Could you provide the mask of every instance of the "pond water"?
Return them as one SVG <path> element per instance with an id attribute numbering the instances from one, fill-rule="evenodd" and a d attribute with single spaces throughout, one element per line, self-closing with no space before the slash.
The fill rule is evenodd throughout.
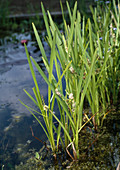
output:
<path id="1" fill-rule="evenodd" d="M 25 89 L 32 94 L 32 90 L 31 90 L 34 85 L 29 68 L 26 56 L 24 47 L 20 43 L 22 39 L 27 39 L 28 41 L 27 47 L 30 55 L 34 57 L 37 62 L 39 62 L 45 73 L 47 74 L 41 61 L 41 54 L 32 35 L 28 33 L 22 34 L 15 34 L 0 40 L 1 45 L 0 46 L 0 168 L 5 170 L 20 169 L 58 169 L 64 169 L 68 168 L 73 169 L 112 169 L 110 170 L 116 169 L 120 161 L 120 118 L 119 116 L 120 112 L 119 105 L 116 111 L 110 113 L 104 123 L 104 128 L 100 130 L 100 132 L 93 134 L 92 132 L 92 138 L 93 139 L 89 138 L 91 131 L 87 129 L 80 134 L 81 136 L 80 144 L 81 146 L 81 156 L 79 162 L 74 163 L 65 155 L 64 157 L 62 152 L 58 154 L 58 158 L 55 162 L 50 152 L 48 153 L 45 152 L 41 153 L 42 159 L 38 161 L 34 159 L 36 151 L 37 152 L 44 146 L 39 141 L 32 137 L 30 126 L 32 126 L 33 132 L 34 130 L 34 135 L 43 141 L 46 141 L 46 137 L 41 128 L 36 121 L 27 110 L 24 106 L 22 106 L 18 99 L 22 100 L 26 104 L 34 108 L 36 107 L 26 95 L 22 89 Z M 47 87 L 41 76 L 36 71 L 37 79 L 40 79 L 39 84 L 41 92 L 45 100 L 47 99 Z M 42 38 L 47 57 L 51 56 L 50 55 L 50 50 L 46 42 Z M 29 159 L 26 164 L 26 162 L 29 157 Z M 45 158 L 46 153 L 47 157 Z"/>
<path id="2" fill-rule="evenodd" d="M 13 34 L 9 37 L 5 37 L 4 39 L 1 39 L 0 54 L 0 167 L 5 164 L 4 169 L 7 169 L 14 166 L 16 164 L 20 163 L 21 160 L 19 158 L 21 154 L 25 154 L 26 151 L 34 144 L 34 148 L 41 147 L 41 143 L 39 143 L 33 138 L 31 134 L 30 125 L 32 126 L 36 133 L 40 131 L 40 134 L 36 134 L 40 139 L 44 141 L 46 139 L 42 130 L 34 119 L 24 106 L 22 106 L 18 99 L 22 100 L 25 103 L 34 108 L 36 108 L 26 95 L 23 90 L 24 89 L 28 90 L 32 94 L 31 90 L 34 85 L 33 83 L 26 56 L 24 46 L 21 45 L 21 39 L 27 39 L 28 41 L 27 47 L 30 54 L 32 56 L 39 62 L 41 67 L 43 67 L 41 60 L 41 54 L 34 40 L 32 40 L 32 35 L 27 33 L 25 34 Z M 47 96 L 47 87 L 42 78 L 36 73 L 40 80 L 39 84 L 42 91 L 41 93 L 44 97 Z M 49 58 L 50 52 L 49 48 L 45 41 L 43 41 L 44 46 L 47 52 L 46 54 Z M 37 132 L 36 129 L 40 129 Z"/>

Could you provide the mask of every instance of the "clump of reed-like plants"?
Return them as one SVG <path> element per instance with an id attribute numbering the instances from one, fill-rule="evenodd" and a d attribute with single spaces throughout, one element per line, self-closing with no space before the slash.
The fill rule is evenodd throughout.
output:
<path id="1" fill-rule="evenodd" d="M 109 56 L 106 64 L 106 68 L 105 72 L 106 80 L 105 78 L 106 83 L 105 83 L 109 93 L 110 97 L 111 103 L 116 104 L 118 100 L 118 94 L 120 91 L 120 54 L 119 56 L 120 50 L 120 45 L 119 40 L 120 40 L 119 36 L 120 32 L 120 25 L 119 27 L 120 21 L 120 5 L 119 0 L 117 2 L 114 0 L 112 0 L 112 6 L 109 2 L 106 6 L 98 4 L 97 8 L 96 8 L 93 10 L 91 6 L 91 10 L 93 15 L 94 27 L 93 27 L 95 35 L 97 35 L 99 32 L 99 43 L 95 44 L 98 46 L 99 46 L 100 52 L 99 51 L 100 58 L 106 59 L 107 54 Z M 106 41 L 107 39 L 107 43 Z"/>
<path id="2" fill-rule="evenodd" d="M 75 3 L 74 8 L 72 12 L 67 1 L 67 6 L 69 14 L 70 20 L 70 24 L 67 24 L 64 15 L 63 9 L 61 4 L 63 14 L 64 32 L 60 31 L 54 22 L 51 16 L 49 11 L 47 11 L 48 16 L 47 16 L 42 3 L 41 4 L 44 19 L 47 33 L 47 37 L 46 38 L 51 49 L 50 61 L 48 61 L 42 42 L 34 24 L 32 24 L 34 30 L 35 36 L 42 54 L 42 58 L 48 73 L 48 78 L 45 74 L 34 59 L 34 58 L 29 55 L 26 45 L 25 44 L 25 48 L 31 72 L 35 85 L 33 88 L 34 98 L 25 90 L 25 92 L 35 104 L 39 108 L 40 112 L 34 110 L 30 107 L 21 102 L 33 115 L 37 120 L 43 129 L 50 143 L 52 151 L 55 153 L 59 148 L 60 144 L 68 153 L 72 159 L 79 159 L 80 154 L 79 151 L 79 134 L 83 128 L 87 123 L 93 124 L 95 129 L 97 130 L 97 126 L 100 126 L 104 119 L 106 115 L 106 109 L 110 104 L 109 82 L 112 86 L 112 83 L 117 79 L 113 80 L 114 64 L 114 60 L 117 61 L 117 59 L 113 56 L 119 56 L 119 43 L 117 39 L 119 32 L 119 21 L 115 20 L 111 15 L 111 14 L 115 17 L 113 13 L 110 10 L 110 8 L 106 9 L 103 16 L 99 16 L 97 13 L 97 9 L 91 9 L 93 14 L 93 23 L 88 17 L 87 21 L 83 15 L 83 18 L 78 10 L 77 12 L 77 2 Z M 33 63 L 40 74 L 44 79 L 48 86 L 48 100 L 46 103 L 41 95 L 40 90 L 33 67 Z M 113 22 L 117 24 L 117 31 L 114 38 L 111 35 L 112 28 L 110 26 Z M 41 122 L 37 116 L 37 114 L 42 117 L 45 125 Z M 72 156 L 69 151 L 69 147 L 74 151 Z M 56 104 L 58 108 L 58 113 L 54 112 Z M 57 77 L 53 73 L 53 67 L 55 69 Z M 85 113 L 86 106 L 89 110 L 88 113 Z M 114 49 L 114 45 L 118 45 L 118 48 Z M 63 87 L 63 78 L 65 80 L 65 84 Z M 102 20 L 103 21 L 99 22 L 98 17 Z M 55 124 L 55 119 L 58 123 L 58 125 Z M 114 97 L 114 92 L 112 92 L 112 93 Z"/>

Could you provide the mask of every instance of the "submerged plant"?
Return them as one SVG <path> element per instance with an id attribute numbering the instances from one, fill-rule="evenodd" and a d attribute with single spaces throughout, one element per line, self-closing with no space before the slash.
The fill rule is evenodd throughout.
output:
<path id="1" fill-rule="evenodd" d="M 34 31 L 40 50 L 42 54 L 42 58 L 49 76 L 47 77 L 32 56 L 30 58 L 27 48 L 25 44 L 25 50 L 27 55 L 28 61 L 35 86 L 33 88 L 34 98 L 25 90 L 25 92 L 35 104 L 39 108 L 40 112 L 35 110 L 21 102 L 32 114 L 37 120 L 43 129 L 50 143 L 52 150 L 55 154 L 61 144 L 63 149 L 65 149 L 70 156 L 68 149 L 71 146 L 73 153 L 72 159 L 79 159 L 80 154 L 79 151 L 79 134 L 83 128 L 88 122 L 94 125 L 95 129 L 101 124 L 101 117 L 106 115 L 106 108 L 110 101 L 109 90 L 106 84 L 108 77 L 108 70 L 110 66 L 109 61 L 109 56 L 113 48 L 109 46 L 109 31 L 106 32 L 106 34 L 102 34 L 102 39 L 101 38 L 101 32 L 99 32 L 99 27 L 95 20 L 95 25 L 91 23 L 90 18 L 86 21 L 84 15 L 82 18 L 79 11 L 77 11 L 77 2 L 76 2 L 72 13 L 67 1 L 67 5 L 70 19 L 70 25 L 67 24 L 63 13 L 64 32 L 62 34 L 52 19 L 49 11 L 47 11 L 48 17 L 47 16 L 42 3 L 41 4 L 43 15 L 48 36 L 46 38 L 51 49 L 50 62 L 47 57 L 39 35 L 34 24 L 32 24 Z M 33 63 L 40 74 L 44 79 L 48 86 L 48 100 L 46 104 L 40 92 L 40 88 L 38 84 L 38 80 L 36 79 L 35 72 L 33 68 Z M 86 114 L 84 110 L 86 107 L 88 104 L 91 111 Z M 43 118 L 44 124 L 39 120 L 36 114 L 37 113 Z M 54 112 L 57 104 L 58 110 L 57 114 Z M 104 38 L 104 46 L 100 41 Z M 54 68 L 56 72 L 56 77 L 53 73 Z M 55 125 L 55 119 L 59 123 Z M 63 78 L 65 81 L 65 85 L 63 85 Z M 103 45 L 104 47 L 104 58 L 103 55 Z M 62 13 L 63 11 L 62 5 L 61 3 Z M 93 15 L 94 19 L 97 17 Z"/>

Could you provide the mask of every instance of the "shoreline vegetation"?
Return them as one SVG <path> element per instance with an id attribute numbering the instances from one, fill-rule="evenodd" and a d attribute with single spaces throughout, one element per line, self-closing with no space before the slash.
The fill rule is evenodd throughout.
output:
<path id="1" fill-rule="evenodd" d="M 24 15 L 25 18 L 21 20 L 21 15 L 11 18 L 8 7 L 9 4 L 6 4 L 4 10 L 0 12 L 0 16 L 2 16 L 0 31 L 2 36 L 4 32 L 10 34 L 15 31 L 24 33 L 29 31 L 36 41 L 42 56 L 42 66 L 44 65 L 45 70 L 35 60 L 34 56 L 31 56 L 27 48 L 27 40 L 22 40 L 21 43 L 25 46 L 25 50 L 34 85 L 32 94 L 27 91 L 29 89 L 24 89 L 24 91 L 28 97 L 32 100 L 36 107 L 36 110 L 20 100 L 21 104 L 31 113 L 43 130 L 48 140 L 46 142 L 37 137 L 35 131 L 30 126 L 31 132 L 31 136 L 43 144 L 43 148 L 38 151 L 32 149 L 25 154 L 21 153 L 21 157 L 26 160 L 19 165 L 15 165 L 15 170 L 28 169 L 38 169 L 47 167 L 52 165 L 56 168 L 62 167 L 60 168 L 89 169 L 97 168 L 104 169 L 117 168 L 120 164 L 120 125 L 120 120 L 119 116 L 120 112 L 120 25 L 120 5 L 119 0 L 104 1 L 96 0 L 95 2 L 95 6 L 90 6 L 91 13 L 87 14 L 83 11 L 80 10 L 77 0 L 74 4 L 66 0 L 66 7 L 64 11 L 64 5 L 60 1 L 61 11 L 57 16 L 48 10 L 46 11 L 42 2 L 41 5 L 42 13 L 33 14 Z M 43 98 L 39 84 L 38 73 L 42 76 L 48 87 L 47 96 L 47 101 Z M 42 40 L 44 39 L 50 47 L 50 57 L 47 57 L 47 52 Z M 41 34 L 44 27 L 45 33 Z M 4 169 L 4 164 L 1 168 Z"/>
<path id="2" fill-rule="evenodd" d="M 25 92 L 36 105 L 39 108 L 40 112 L 34 110 L 29 106 L 25 105 L 21 100 L 21 102 L 32 114 L 42 127 L 50 143 L 50 145 L 55 157 L 61 146 L 73 160 L 79 160 L 80 156 L 80 148 L 79 141 L 81 132 L 87 124 L 88 127 L 93 126 L 94 131 L 96 131 L 104 124 L 104 120 L 111 111 L 110 106 L 118 101 L 118 95 L 120 87 L 119 72 L 120 74 L 120 59 L 119 61 L 120 53 L 120 45 L 118 40 L 120 31 L 119 26 L 120 10 L 119 3 L 117 8 L 114 0 L 113 1 L 113 9 L 111 9 L 111 5 L 107 3 L 106 7 L 98 5 L 94 10 L 91 6 L 91 9 L 93 17 L 93 22 L 89 17 L 86 21 L 84 15 L 83 18 L 77 8 L 77 2 L 75 3 L 73 11 L 71 11 L 68 1 L 67 4 L 70 20 L 70 25 L 68 25 L 65 19 L 62 4 L 61 7 L 63 15 L 64 30 L 62 34 L 52 19 L 51 14 L 47 10 L 48 16 L 46 14 L 43 4 L 41 3 L 42 10 L 47 33 L 46 39 L 51 49 L 50 62 L 48 61 L 41 41 L 35 26 L 33 22 L 32 25 L 42 56 L 43 61 L 48 72 L 48 78 L 44 73 L 37 63 L 35 62 L 34 58 L 29 56 L 26 45 L 25 48 L 31 72 L 35 85 L 33 91 L 35 98 L 34 98 L 25 90 Z M 46 104 L 40 93 L 40 88 L 38 84 L 33 67 L 33 63 L 48 85 L 48 101 Z M 57 101 L 59 111 L 55 114 L 54 109 L 56 102 Z M 38 118 L 36 113 L 42 117 L 45 124 L 45 127 Z M 54 66 L 57 74 L 57 79 L 53 74 L 53 70 Z M 64 90 L 62 80 L 64 77 L 65 81 L 65 93 Z M 85 109 L 91 110 L 86 113 Z M 57 127 L 55 124 L 55 119 L 57 122 Z"/>
<path id="3" fill-rule="evenodd" d="M 120 89 L 120 49 L 119 38 L 120 30 L 119 26 L 120 12 L 120 7 L 119 0 L 117 5 L 115 4 L 115 0 L 113 0 L 113 8 L 111 8 L 111 4 L 109 3 L 103 5 L 98 2 L 97 8 L 90 7 L 93 18 L 85 19 L 77 9 L 77 2 L 75 3 L 73 11 L 71 10 L 68 1 L 67 3 L 67 7 L 69 15 L 70 24 L 68 25 L 64 15 L 62 3 L 61 4 L 64 28 L 62 34 L 54 22 L 49 11 L 47 11 L 47 16 L 43 5 L 41 2 L 41 6 L 47 34 L 46 39 L 51 49 L 50 62 L 47 58 L 41 40 L 34 23 L 32 23 L 33 28 L 38 45 L 42 54 L 42 58 L 48 74 L 48 78 L 36 62 L 33 57 L 29 56 L 29 53 L 25 44 L 25 49 L 28 61 L 35 86 L 33 89 L 34 97 L 25 90 L 24 91 L 35 104 L 39 108 L 40 112 L 34 110 L 29 106 L 21 102 L 31 113 L 39 123 L 43 129 L 49 141 L 54 158 L 61 147 L 70 156 L 73 161 L 80 159 L 80 135 L 86 126 L 90 129 L 96 132 L 100 130 L 98 129 L 103 125 L 104 121 L 111 112 L 112 111 L 111 106 L 116 104 L 119 100 L 118 96 Z M 44 79 L 48 86 L 48 101 L 46 104 L 41 94 L 39 85 L 34 72 L 33 65 L 35 66 Z M 37 114 L 43 118 L 44 124 L 38 119 Z M 55 114 L 54 110 L 56 103 L 59 111 Z M 56 71 L 57 77 L 54 76 L 53 71 L 54 67 Z M 65 79 L 65 91 L 63 85 L 62 79 Z M 90 111 L 85 112 L 86 108 Z M 57 126 L 55 123 L 57 120 Z"/>

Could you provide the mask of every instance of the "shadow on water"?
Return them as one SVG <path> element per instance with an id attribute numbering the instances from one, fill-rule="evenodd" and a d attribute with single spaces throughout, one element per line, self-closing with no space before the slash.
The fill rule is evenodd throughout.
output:
<path id="1" fill-rule="evenodd" d="M 25 52 L 24 48 L 20 43 L 22 39 L 27 39 L 28 43 L 27 47 L 29 52 L 41 66 L 45 70 L 43 71 L 47 74 L 41 61 L 41 54 L 34 40 L 30 34 L 26 33 L 27 34 L 12 34 L 11 37 L 6 37 L 1 40 L 0 53 L 0 168 L 4 165 L 3 170 L 9 170 L 15 169 L 19 170 L 26 169 L 67 169 L 65 168 L 74 169 L 107 169 L 111 170 L 115 169 L 120 161 L 120 118 L 119 116 L 120 112 L 119 106 L 117 111 L 109 113 L 104 122 L 104 127 L 96 133 L 93 132 L 93 130 L 87 127 L 80 133 L 80 160 L 77 162 L 72 162 L 68 155 L 67 155 L 61 150 L 58 152 L 56 161 L 53 157 L 51 151 L 47 151 L 44 145 L 33 137 L 30 127 L 31 125 L 35 136 L 44 142 L 46 141 L 46 137 L 38 123 L 18 100 L 18 98 L 33 108 L 35 107 L 29 98 L 24 93 L 23 89 L 26 89 L 32 96 L 32 87 L 34 86 L 29 68 L 27 61 Z M 40 79 L 39 84 L 41 93 L 46 101 L 47 99 L 47 87 L 41 76 L 37 72 L 35 69 L 36 73 L 37 79 Z M 42 38 L 45 49 L 47 57 L 51 56 L 50 55 L 50 50 L 46 42 Z M 39 152 L 39 156 L 35 156 L 35 152 Z"/>

